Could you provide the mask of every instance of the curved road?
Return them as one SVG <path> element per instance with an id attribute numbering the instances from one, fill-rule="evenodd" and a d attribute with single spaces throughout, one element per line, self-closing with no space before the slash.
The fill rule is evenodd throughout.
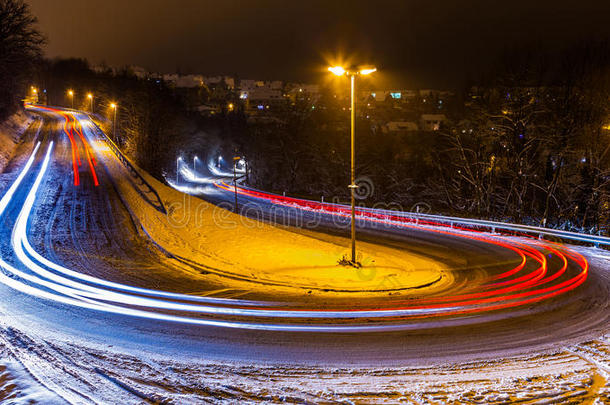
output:
<path id="1" fill-rule="evenodd" d="M 302 301 L 278 302 L 264 293 L 244 291 L 235 300 L 223 294 L 216 283 L 188 276 L 196 265 L 167 256 L 137 229 L 117 189 L 104 160 L 93 145 L 100 137 L 83 116 L 57 110 L 31 109 L 43 118 L 39 131 L 36 123 L 30 128 L 20 152 L 6 171 L 12 180 L 2 192 L 0 249 L 3 269 L 0 286 L 4 331 L 42 340 L 70 342 L 90 347 L 112 347 L 115 351 L 192 360 L 306 364 L 412 365 L 490 358 L 551 350 L 559 345 L 580 342 L 607 332 L 609 320 L 610 271 L 590 266 L 586 259 L 567 247 L 541 241 L 512 238 L 387 220 L 360 221 L 359 239 L 433 258 L 451 272 L 454 281 L 428 295 L 390 294 L 401 287 L 389 284 L 382 295 L 357 301 L 347 295 L 325 300 L 303 295 Z M 322 239 L 346 234 L 341 212 L 324 212 L 241 188 L 238 202 L 252 215 L 289 224 L 297 218 L 301 221 L 316 220 L 314 229 L 288 228 L 295 232 Z M 222 205 L 232 204 L 233 193 L 219 182 L 218 187 L 196 176 L 177 187 L 204 187 L 206 199 Z"/>

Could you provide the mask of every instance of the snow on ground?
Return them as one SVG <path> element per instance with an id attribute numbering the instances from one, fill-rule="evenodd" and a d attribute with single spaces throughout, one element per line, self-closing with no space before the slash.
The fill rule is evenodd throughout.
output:
<path id="1" fill-rule="evenodd" d="M 127 354 L 109 345 L 90 345 L 75 338 L 57 339 L 45 331 L 19 330 L 4 314 L 0 319 L 0 403 L 19 404 L 33 403 L 50 404 L 63 402 L 53 391 L 62 392 L 62 396 L 74 395 L 74 403 L 261 403 L 427 403 L 491 403 L 610 403 L 610 336 L 606 335 L 590 341 L 558 349 L 553 353 L 456 364 L 443 364 L 430 367 L 334 368 L 236 364 L 193 359 L 173 359 L 160 353 L 155 355 L 134 352 Z M 339 237 L 334 244 L 268 225 L 240 223 L 238 217 L 196 199 L 188 200 L 183 195 L 164 186 L 147 176 L 147 180 L 158 190 L 171 215 L 161 214 L 143 201 L 130 181 L 116 182 L 118 187 L 133 213 L 153 239 L 168 251 L 188 257 L 192 255 L 208 266 L 216 266 L 224 272 L 249 273 L 252 278 L 261 278 L 290 267 L 287 262 L 269 260 L 270 256 L 289 254 L 303 269 L 302 276 L 334 268 L 336 260 L 347 251 L 348 242 Z M 402 261 L 425 260 L 418 257 L 403 257 L 388 249 L 377 252 L 369 247 L 368 255 L 389 267 L 407 265 Z M 600 267 L 606 268 L 610 278 L 610 252 L 591 248 L 578 248 Z M 105 162 L 115 178 L 126 178 L 124 168 L 111 159 Z M 257 249 L 256 238 L 273 238 L 274 245 Z M 416 266 L 437 265 L 433 262 L 420 262 Z M 322 254 L 312 255 L 314 249 L 321 249 Z M 362 280 L 346 280 L 357 285 Z"/>
<path id="2" fill-rule="evenodd" d="M 143 199 L 138 190 L 138 184 L 102 141 L 96 141 L 95 147 L 114 180 L 121 195 L 146 234 L 163 249 L 174 254 L 194 261 L 212 273 L 233 277 L 255 281 L 248 287 L 269 289 L 272 284 L 278 289 L 325 290 L 373 291 L 388 288 L 380 283 L 390 277 L 399 285 L 406 289 L 440 282 L 444 285 L 451 282 L 451 273 L 443 271 L 441 262 L 392 248 L 360 242 L 358 248 L 362 255 L 365 269 L 361 271 L 348 271 L 337 263 L 344 255 L 348 257 L 350 240 L 342 237 L 317 238 L 233 214 L 229 207 L 219 207 L 166 186 L 140 170 L 140 174 L 155 188 L 168 212 L 164 214 Z M 367 267 L 374 268 L 375 277 L 368 277 Z"/>
<path id="3" fill-rule="evenodd" d="M 360 404 L 398 403 L 429 404 L 462 403 L 469 404 L 546 403 L 609 403 L 610 387 L 606 369 L 610 345 L 608 336 L 543 355 L 417 368 L 322 368 L 309 366 L 299 367 L 221 363 L 202 360 L 178 361 L 159 355 L 153 357 L 117 352 L 111 347 L 83 347 L 76 344 L 28 338 L 15 331 L 9 337 L 9 343 L 28 367 L 50 386 L 60 385 L 80 394 L 83 403 L 190 403 L 327 403 Z M 19 386 L 6 390 L 33 399 L 33 403 L 52 403 L 52 394 L 35 385 L 23 371 L 23 367 L 11 362 L 10 378 L 19 379 Z"/>
<path id="4" fill-rule="evenodd" d="M 4 404 L 10 404 L 21 405 L 38 403 L 45 404 L 59 404 L 64 402 L 61 399 L 33 378 L 25 368 L 18 361 L 4 357 L 0 362 L 0 402 Z"/>
<path id="5" fill-rule="evenodd" d="M 3 123 L 0 123 L 0 172 L 4 169 L 12 156 L 22 136 L 26 129 L 32 121 L 32 118 L 24 112 L 20 112 L 13 115 Z"/>

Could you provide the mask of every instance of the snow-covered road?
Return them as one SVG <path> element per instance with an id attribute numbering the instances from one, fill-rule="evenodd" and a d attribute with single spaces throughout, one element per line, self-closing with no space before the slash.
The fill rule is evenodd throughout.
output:
<path id="1" fill-rule="evenodd" d="M 349 367 L 336 374 L 359 376 L 366 368 L 393 367 L 383 385 L 407 372 L 399 367 L 417 367 L 546 352 L 577 353 L 602 353 L 610 317 L 608 306 L 610 279 L 608 263 L 598 258 L 587 260 L 591 252 L 543 242 L 395 223 L 362 225 L 360 243 L 368 265 L 351 277 L 336 262 L 347 245 L 340 224 L 332 216 L 262 197 L 252 192 L 241 192 L 239 199 L 250 215 L 269 220 L 317 221 L 314 229 L 251 225 L 208 203 L 177 204 L 187 197 L 142 174 L 154 186 L 168 211 L 165 215 L 143 198 L 139 185 L 108 148 L 103 138 L 84 115 L 37 109 L 46 118 L 41 132 L 32 131 L 7 171 L 12 178 L 2 192 L 0 255 L 0 336 L 7 355 L 46 388 L 53 400 L 73 402 L 135 402 L 171 398 L 177 401 L 201 398 L 261 400 L 257 374 L 241 371 L 243 379 L 229 390 L 193 383 L 214 372 L 238 379 L 232 370 L 255 364 L 270 375 L 297 373 L 297 369 L 333 375 L 328 367 Z M 232 192 L 208 184 L 206 198 L 220 205 L 232 201 Z M 298 265 L 273 260 L 273 251 L 286 252 Z M 602 349 L 578 349 L 590 339 L 599 339 Z M 306 390 L 293 388 L 300 400 L 316 400 L 305 395 Z M 314 280 L 334 271 L 336 275 L 317 285 Z M 607 364 L 607 357 L 595 354 L 596 361 Z M 322 388 L 311 387 L 320 401 Z M 574 371 L 584 366 L 576 360 Z"/>

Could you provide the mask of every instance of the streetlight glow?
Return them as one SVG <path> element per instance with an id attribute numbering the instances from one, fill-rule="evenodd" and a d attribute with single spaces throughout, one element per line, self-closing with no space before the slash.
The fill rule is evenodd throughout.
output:
<path id="1" fill-rule="evenodd" d="M 117 116 L 117 109 L 118 105 L 116 103 L 112 102 L 110 105 L 110 107 L 114 110 L 113 125 L 113 137 L 116 142 L 116 134 Z"/>
<path id="2" fill-rule="evenodd" d="M 341 76 L 346 73 L 345 69 L 343 67 L 339 66 L 335 66 L 333 67 L 329 67 L 328 70 L 334 74 L 338 76 Z"/>
<path id="3" fill-rule="evenodd" d="M 359 74 L 363 75 L 367 75 L 373 73 L 377 71 L 377 69 L 373 67 L 374 68 L 369 68 L 361 69 L 359 72 Z"/>
<path id="4" fill-rule="evenodd" d="M 88 93 L 87 96 L 88 100 L 89 98 L 90 104 L 90 112 L 93 113 L 93 95 L 92 93 Z"/>

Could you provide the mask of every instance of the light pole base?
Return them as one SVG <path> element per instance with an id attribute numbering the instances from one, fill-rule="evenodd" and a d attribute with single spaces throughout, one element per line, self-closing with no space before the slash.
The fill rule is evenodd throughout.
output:
<path id="1" fill-rule="evenodd" d="M 349 266 L 355 268 L 361 268 L 362 266 L 361 262 L 349 260 L 345 255 L 338 261 L 338 263 L 339 265 L 344 266 Z"/>

